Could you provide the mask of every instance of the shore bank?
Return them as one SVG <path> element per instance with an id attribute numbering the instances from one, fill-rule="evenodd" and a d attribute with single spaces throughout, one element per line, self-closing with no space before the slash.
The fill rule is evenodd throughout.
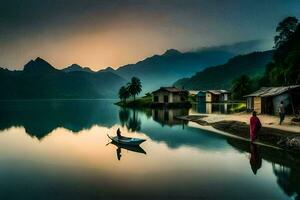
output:
<path id="1" fill-rule="evenodd" d="M 282 149 L 288 151 L 300 153 L 300 125 L 293 125 L 291 121 L 292 117 L 287 117 L 283 125 L 278 125 L 278 120 L 275 116 L 261 115 L 257 117 L 261 118 L 262 126 L 263 126 L 259 133 L 258 139 L 255 143 Z M 211 127 L 219 131 L 225 132 L 231 135 L 241 139 L 249 141 L 249 124 L 250 114 L 241 114 L 224 115 L 220 114 L 202 114 L 183 116 L 177 117 L 180 119 L 194 122 L 204 127 Z"/>

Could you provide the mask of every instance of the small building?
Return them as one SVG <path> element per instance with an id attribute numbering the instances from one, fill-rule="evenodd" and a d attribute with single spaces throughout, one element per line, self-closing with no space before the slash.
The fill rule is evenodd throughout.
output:
<path id="1" fill-rule="evenodd" d="M 277 114 L 279 109 L 280 102 L 283 101 L 286 108 L 286 112 L 288 113 L 292 113 L 294 111 L 298 111 L 300 108 L 300 85 L 292 85 L 294 86 L 272 87 L 263 87 L 257 91 L 248 95 L 243 96 L 247 98 L 247 110 L 250 111 L 256 111 L 257 113 L 270 114 Z"/>
<path id="2" fill-rule="evenodd" d="M 197 95 L 198 102 L 203 103 L 201 102 L 217 103 L 228 102 L 230 99 L 230 92 L 226 90 L 206 90 L 204 91 L 199 91 Z"/>
<path id="3" fill-rule="evenodd" d="M 161 88 L 153 92 L 152 93 L 152 98 L 153 103 L 160 104 L 179 103 L 185 103 L 189 100 L 188 99 L 189 92 L 186 90 L 174 87 L 161 87 Z"/>

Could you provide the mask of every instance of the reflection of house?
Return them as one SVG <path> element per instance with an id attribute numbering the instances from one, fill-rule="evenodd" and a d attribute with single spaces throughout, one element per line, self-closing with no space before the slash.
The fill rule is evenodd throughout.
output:
<path id="1" fill-rule="evenodd" d="M 153 98 L 153 102 L 156 103 L 168 104 L 169 103 L 184 103 L 188 101 L 188 91 L 181 89 L 173 87 L 161 87 L 161 88 L 153 92 L 152 91 Z"/>
<path id="2" fill-rule="evenodd" d="M 226 90 L 205 90 L 207 91 L 202 91 L 198 92 L 197 96 L 198 102 L 209 102 L 213 103 L 226 102 L 230 100 L 230 92 Z"/>
<path id="3" fill-rule="evenodd" d="M 247 99 L 247 109 L 250 110 L 254 110 L 259 113 L 272 114 L 278 113 L 278 109 L 281 101 L 283 101 L 287 112 L 290 113 L 292 112 L 292 103 L 295 110 L 300 109 L 300 85 L 293 85 L 295 86 L 275 87 L 264 87 L 257 91 L 251 94 L 245 96 Z"/>
<path id="4" fill-rule="evenodd" d="M 170 125 L 168 126 L 176 125 L 180 125 L 188 123 L 186 122 L 188 121 L 183 121 L 179 119 L 178 119 L 175 117 L 188 115 L 188 109 L 153 109 L 152 112 L 152 118 L 156 121 L 163 125 Z"/>

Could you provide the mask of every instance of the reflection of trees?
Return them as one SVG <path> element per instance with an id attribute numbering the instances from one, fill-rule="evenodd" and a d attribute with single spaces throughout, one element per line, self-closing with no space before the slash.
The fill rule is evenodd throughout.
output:
<path id="1" fill-rule="evenodd" d="M 141 121 L 138 116 L 138 112 L 134 109 L 130 110 L 131 109 L 121 108 L 119 111 L 119 117 L 122 127 L 125 125 L 126 125 L 127 129 L 133 132 L 141 130 Z"/>
<path id="2" fill-rule="evenodd" d="M 141 130 L 141 120 L 138 118 L 137 113 L 135 109 L 133 109 L 133 117 L 130 117 L 130 118 L 127 124 L 126 125 L 128 129 L 129 130 L 133 132 Z"/>
<path id="3" fill-rule="evenodd" d="M 119 111 L 119 116 L 120 122 L 122 127 L 124 127 L 124 125 L 128 122 L 130 115 L 130 114 L 129 110 L 125 108 L 121 108 Z"/>
<path id="4" fill-rule="evenodd" d="M 21 126 L 25 128 L 26 132 L 30 135 L 41 139 L 58 127 L 62 127 L 74 132 L 78 132 L 84 129 L 90 129 L 94 124 L 111 127 L 115 123 L 117 116 L 115 111 L 117 108 L 110 102 L 105 101 L 89 100 L 85 101 L 77 100 L 66 101 L 62 100 L 48 100 L 43 101 L 31 101 L 9 102 L 1 102 L 0 107 L 0 130 L 6 129 L 15 126 Z"/>
<path id="5" fill-rule="evenodd" d="M 300 170 L 298 167 L 294 168 L 295 167 L 291 168 L 281 165 L 275 164 L 273 163 L 272 165 L 274 174 L 276 175 L 277 179 L 277 183 L 285 193 L 286 194 L 290 197 L 295 196 L 295 198 L 296 200 L 300 200 L 300 180 L 299 182 L 300 174 Z"/>
<path id="6" fill-rule="evenodd" d="M 277 183 L 280 187 L 285 193 L 287 195 L 291 197 L 294 195 L 296 200 L 300 200 L 300 167 L 299 169 L 300 163 L 300 155 L 294 154 L 276 149 L 260 146 L 259 155 L 260 153 L 261 158 L 272 163 L 273 163 L 273 170 L 274 174 L 277 178 Z M 249 142 L 236 139 L 232 138 L 227 138 L 227 142 L 235 148 L 241 151 L 246 152 L 252 152 L 249 146 Z"/>

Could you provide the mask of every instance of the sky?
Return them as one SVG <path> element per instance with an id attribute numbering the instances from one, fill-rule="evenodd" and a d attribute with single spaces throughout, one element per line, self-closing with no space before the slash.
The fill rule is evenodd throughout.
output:
<path id="1" fill-rule="evenodd" d="M 155 54 L 161 54 L 167 50 L 173 48 L 182 51 L 194 50 L 203 47 L 216 46 L 254 40 L 266 41 L 264 49 L 272 49 L 272 41 L 275 34 L 275 28 L 279 21 L 288 16 L 295 16 L 300 18 L 300 0 L 42 0 L 0 0 L 0 67 L 12 69 L 21 69 L 31 59 L 42 57 L 57 68 L 63 68 L 74 63 L 97 70 L 110 66 L 114 68 L 127 64 L 133 63 Z"/>

